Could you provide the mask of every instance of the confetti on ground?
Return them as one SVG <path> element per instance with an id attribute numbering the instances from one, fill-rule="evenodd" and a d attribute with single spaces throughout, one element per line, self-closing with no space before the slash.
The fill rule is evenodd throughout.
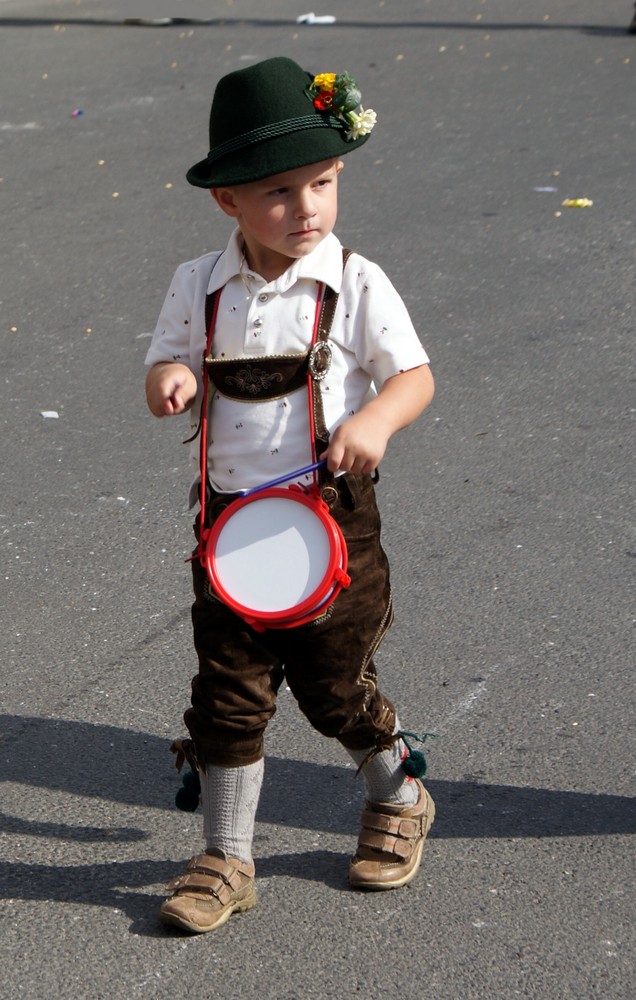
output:
<path id="1" fill-rule="evenodd" d="M 72 113 L 70 117 L 77 118 L 78 118 L 84 115 L 84 111 L 83 110 L 79 108 L 75 108 Z"/>
<path id="2" fill-rule="evenodd" d="M 593 201 L 588 198 L 576 198 L 574 199 L 565 199 L 562 203 L 562 207 L 573 208 L 584 208 L 593 206 Z"/>
<path id="3" fill-rule="evenodd" d="M 335 16 L 331 15 L 316 15 L 312 12 L 296 17 L 296 23 L 303 23 L 311 25 L 321 25 L 332 24 L 336 22 Z"/>
<path id="4" fill-rule="evenodd" d="M 41 416 L 46 419 L 59 419 L 59 415 L 57 411 L 41 411 Z"/>
<path id="5" fill-rule="evenodd" d="M 533 190 L 538 193 L 553 193 L 557 192 L 557 188 L 553 186 L 548 186 L 542 187 L 534 187 Z"/>

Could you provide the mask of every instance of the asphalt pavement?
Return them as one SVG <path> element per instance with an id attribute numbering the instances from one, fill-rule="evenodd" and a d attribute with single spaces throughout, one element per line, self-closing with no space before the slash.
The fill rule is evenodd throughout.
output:
<path id="1" fill-rule="evenodd" d="M 633 13 L 630 0 L 393 0 L 343 0 L 314 9 L 336 23 L 298 24 L 305 7 L 283 0 L 136 5 L 134 15 L 181 16 L 164 28 L 125 25 L 131 10 L 118 0 L 0 2 L 1 343 L 3 353 L 0 652 L 0 998 L 303 1000 L 514 1000 L 632 1000 L 634 975 L 634 521 L 635 39 L 625 32 Z M 189 473 L 183 422 L 153 420 L 143 398 L 143 358 L 176 264 L 226 244 L 228 226 L 207 197 L 185 183 L 185 170 L 206 152 L 209 103 L 215 83 L 225 72 L 280 53 L 316 71 L 349 69 L 380 122 L 369 143 L 345 162 L 337 231 L 343 243 L 380 262 L 401 291 L 431 357 L 438 390 L 430 411 L 393 441 L 377 486 L 396 591 L 397 621 L 377 660 L 382 682 L 409 730 L 438 734 L 426 743 L 430 789 L 439 810 L 416 882 L 404 890 L 366 895 L 349 891 L 345 878 L 363 797 L 359 781 L 338 746 L 313 733 L 284 689 L 267 740 L 266 777 L 255 842 L 260 903 L 210 936 L 188 937 L 162 929 L 156 918 L 164 884 L 200 846 L 200 816 L 173 807 L 179 782 L 167 747 L 179 735 L 195 666 L 189 629 L 191 516 L 185 508 Z"/>

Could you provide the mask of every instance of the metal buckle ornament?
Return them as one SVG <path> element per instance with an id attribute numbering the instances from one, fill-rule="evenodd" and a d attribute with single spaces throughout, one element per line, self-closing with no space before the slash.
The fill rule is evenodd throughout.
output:
<path id="1" fill-rule="evenodd" d="M 321 499 L 330 507 L 335 503 L 338 498 L 338 491 L 335 486 L 328 484 L 323 486 L 320 490 Z"/>
<path id="2" fill-rule="evenodd" d="M 331 367 L 333 354 L 331 344 L 327 341 L 317 341 L 310 350 L 308 369 L 311 376 L 315 381 L 322 381 L 328 373 Z"/>

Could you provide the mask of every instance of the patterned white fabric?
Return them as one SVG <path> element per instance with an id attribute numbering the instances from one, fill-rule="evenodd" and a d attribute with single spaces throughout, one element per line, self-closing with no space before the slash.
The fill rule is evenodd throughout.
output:
<path id="1" fill-rule="evenodd" d="M 342 245 L 332 233 L 310 254 L 295 261 L 277 280 L 269 282 L 245 268 L 240 231 L 235 229 L 224 253 L 212 253 L 181 265 L 176 272 L 161 311 L 145 364 L 176 360 L 190 367 L 199 380 L 199 396 L 191 412 L 193 432 L 198 422 L 202 386 L 201 367 L 206 340 L 205 295 L 222 287 L 212 352 L 216 358 L 254 358 L 303 353 L 310 347 L 319 285 L 325 282 L 340 293 L 330 338 L 333 350 L 332 368 L 322 384 L 326 424 L 330 432 L 357 410 L 389 377 L 429 362 L 401 298 L 380 267 L 353 253 L 342 276 Z M 211 407 L 208 455 L 210 482 L 220 493 L 254 487 L 312 463 L 307 393 L 303 389 L 283 398 L 259 403 L 239 402 L 214 394 Z M 198 473 L 199 441 L 192 444 L 192 465 Z M 191 502 L 197 498 L 195 489 L 191 490 Z"/>

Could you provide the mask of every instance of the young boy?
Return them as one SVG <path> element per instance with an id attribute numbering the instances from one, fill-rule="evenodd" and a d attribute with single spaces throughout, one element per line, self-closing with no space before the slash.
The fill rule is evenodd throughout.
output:
<path id="1" fill-rule="evenodd" d="M 323 472 L 297 476 L 296 483 L 317 488 L 346 539 L 351 582 L 319 618 L 290 628 L 254 629 L 218 598 L 199 559 L 193 559 L 193 627 L 199 667 L 185 719 L 194 746 L 188 757 L 199 770 L 206 848 L 171 885 L 174 894 L 161 905 L 161 921 L 192 932 L 208 932 L 256 902 L 251 839 L 263 773 L 263 737 L 283 674 L 303 713 L 320 733 L 338 740 L 361 769 L 368 794 L 358 846 L 348 875 L 353 888 L 388 889 L 408 884 L 416 874 L 435 807 L 421 781 L 402 768 L 407 752 L 393 705 L 380 690 L 372 657 L 392 622 L 391 591 L 372 479 L 393 433 L 411 423 L 430 402 L 434 389 L 427 358 L 401 299 L 379 267 L 353 253 L 345 264 L 341 245 L 334 235 L 341 157 L 365 143 L 375 123 L 375 112 L 363 109 L 356 83 L 347 73 L 311 75 L 281 56 L 229 74 L 217 84 L 210 117 L 210 153 L 187 173 L 190 184 L 209 189 L 216 205 L 237 224 L 225 251 L 206 255 L 177 268 L 146 359 L 149 410 L 158 417 L 192 411 L 192 428 L 196 435 L 203 400 L 202 363 L 211 326 L 210 396 L 206 483 L 195 482 L 191 501 L 205 488 L 206 527 L 238 493 L 325 459 Z M 301 374 L 280 390 L 283 362 Z M 322 300 L 331 299 L 332 320 L 317 319 Z M 199 441 L 193 441 L 193 458 L 199 463 Z M 309 349 L 318 335 L 319 358 Z"/>

